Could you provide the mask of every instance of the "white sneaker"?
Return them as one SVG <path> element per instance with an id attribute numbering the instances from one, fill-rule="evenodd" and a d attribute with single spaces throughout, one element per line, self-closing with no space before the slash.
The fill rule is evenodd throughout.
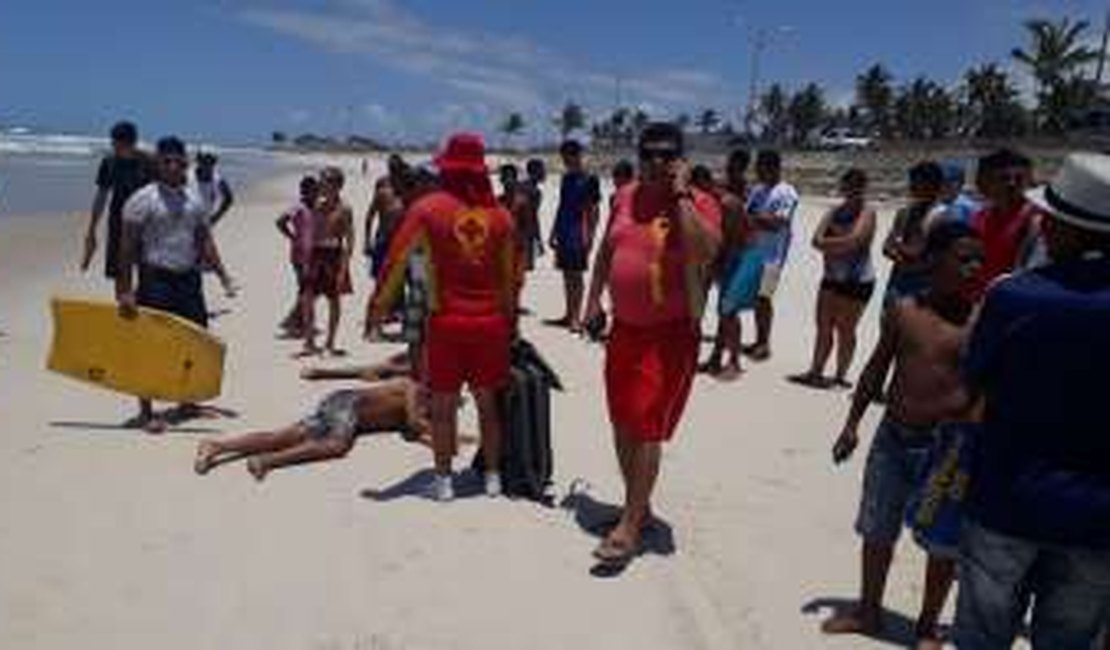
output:
<path id="1" fill-rule="evenodd" d="M 452 502 L 455 496 L 452 479 L 452 475 L 447 475 L 437 475 L 434 480 L 434 496 L 437 501 L 442 502 Z"/>
<path id="2" fill-rule="evenodd" d="M 499 473 L 495 472 L 489 472 L 485 474 L 485 492 L 488 497 L 495 498 L 502 495 L 502 485 Z"/>

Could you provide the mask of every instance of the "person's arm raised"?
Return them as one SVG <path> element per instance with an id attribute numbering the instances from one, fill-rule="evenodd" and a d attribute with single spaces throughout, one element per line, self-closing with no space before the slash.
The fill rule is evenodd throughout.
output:
<path id="1" fill-rule="evenodd" d="M 695 263 L 708 263 L 715 257 L 721 241 L 720 226 L 720 209 L 714 204 L 711 209 L 717 214 L 702 215 L 689 184 L 689 171 L 686 161 L 675 161 L 672 171 L 673 185 L 672 190 L 674 195 L 678 197 L 678 218 L 684 242 Z M 711 226 L 707 221 L 716 225 Z"/>
<path id="2" fill-rule="evenodd" d="M 869 405 L 882 394 L 885 382 L 897 354 L 899 333 L 899 307 L 896 306 L 887 311 L 883 319 L 880 338 L 861 376 L 856 390 L 853 395 L 851 406 L 846 422 L 833 447 L 833 459 L 837 464 L 849 459 L 858 444 L 858 427 Z"/>

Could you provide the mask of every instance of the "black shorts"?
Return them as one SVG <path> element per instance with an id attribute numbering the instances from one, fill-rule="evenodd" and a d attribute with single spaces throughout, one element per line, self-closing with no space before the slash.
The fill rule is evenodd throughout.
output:
<path id="1" fill-rule="evenodd" d="M 171 313 L 188 320 L 202 327 L 207 327 L 208 313 L 203 293 L 201 273 L 197 270 L 178 272 L 143 265 L 139 272 L 139 283 L 136 295 L 137 305 Z"/>
<path id="2" fill-rule="evenodd" d="M 121 253 L 122 223 L 122 216 L 118 215 L 108 214 L 106 238 L 104 250 L 105 252 L 105 263 L 104 272 L 107 279 L 114 280 L 117 276 L 119 271 L 118 267 L 120 262 Z"/>
<path id="3" fill-rule="evenodd" d="M 868 303 L 873 294 L 875 287 L 875 282 L 842 281 L 827 279 L 823 279 L 821 283 L 821 289 L 829 291 L 839 296 L 853 300 L 864 304 Z"/>
<path id="4" fill-rule="evenodd" d="M 588 253 L 580 248 L 559 248 L 555 250 L 556 264 L 556 268 L 565 272 L 585 272 L 588 267 Z"/>

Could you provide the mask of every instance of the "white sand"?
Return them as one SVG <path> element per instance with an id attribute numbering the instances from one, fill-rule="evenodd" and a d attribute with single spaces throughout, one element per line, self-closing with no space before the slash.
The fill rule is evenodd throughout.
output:
<path id="1" fill-rule="evenodd" d="M 132 402 L 43 371 L 50 331 L 46 301 L 52 293 L 77 292 L 110 298 L 112 288 L 96 274 L 82 277 L 76 269 L 85 216 L 0 221 L 0 448 L 0 648 L 180 648 L 355 649 L 878 648 L 885 643 L 858 639 L 823 640 L 817 629 L 826 610 L 804 612 L 810 602 L 853 597 L 857 589 L 857 541 L 851 530 L 865 449 L 848 466 L 834 470 L 828 450 L 848 407 L 844 393 L 813 393 L 786 383 L 783 376 L 806 367 L 812 338 L 811 310 L 820 264 L 806 242 L 822 204 L 808 201 L 801 212 L 793 256 L 780 295 L 774 361 L 753 367 L 737 385 L 699 379 L 681 433 L 667 450 L 656 508 L 673 529 L 674 554 L 644 556 L 616 580 L 590 576 L 595 538 L 581 529 L 571 510 L 474 497 L 443 506 L 405 492 L 403 482 L 430 465 L 428 450 L 388 437 L 361 441 L 346 461 L 279 471 L 257 486 L 239 463 L 200 479 L 191 472 L 196 432 L 172 432 L 160 437 L 106 427 L 131 415 Z M 201 422 L 198 427 L 230 432 L 281 426 L 301 416 L 331 385 L 307 385 L 297 379 L 296 343 L 275 341 L 275 325 L 293 295 L 285 247 L 273 227 L 273 219 L 295 195 L 296 178 L 288 176 L 251 188 L 217 231 L 226 259 L 245 287 L 241 298 L 229 302 L 209 283 L 212 306 L 232 309 L 212 327 L 230 345 L 223 406 L 241 411 L 241 419 Z M 561 495 L 576 478 L 589 483 L 588 500 L 616 504 L 621 494 L 608 431 L 601 381 L 602 350 L 530 319 L 523 325 L 570 386 L 555 402 L 556 479 Z M 913 619 L 920 595 L 922 554 L 908 542 L 902 546 L 889 587 L 889 607 Z M 360 266 L 356 297 L 348 301 L 341 339 L 355 361 L 381 359 L 395 349 L 358 342 L 359 320 L 368 288 Z M 560 282 L 546 257 L 528 287 L 527 302 L 543 318 L 561 312 Z M 348 195 L 361 219 L 370 187 L 351 162 Z M 875 303 L 865 317 L 858 369 L 875 335 Z M 550 224 L 557 184 L 547 186 L 544 224 Z"/>

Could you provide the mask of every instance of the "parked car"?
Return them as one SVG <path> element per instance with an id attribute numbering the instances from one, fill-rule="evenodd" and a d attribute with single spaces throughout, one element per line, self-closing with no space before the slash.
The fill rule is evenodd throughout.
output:
<path id="1" fill-rule="evenodd" d="M 821 149 L 830 150 L 859 150 L 871 148 L 874 143 L 873 139 L 867 136 L 853 133 L 848 129 L 832 129 L 822 134 L 817 141 L 817 147 Z"/>

